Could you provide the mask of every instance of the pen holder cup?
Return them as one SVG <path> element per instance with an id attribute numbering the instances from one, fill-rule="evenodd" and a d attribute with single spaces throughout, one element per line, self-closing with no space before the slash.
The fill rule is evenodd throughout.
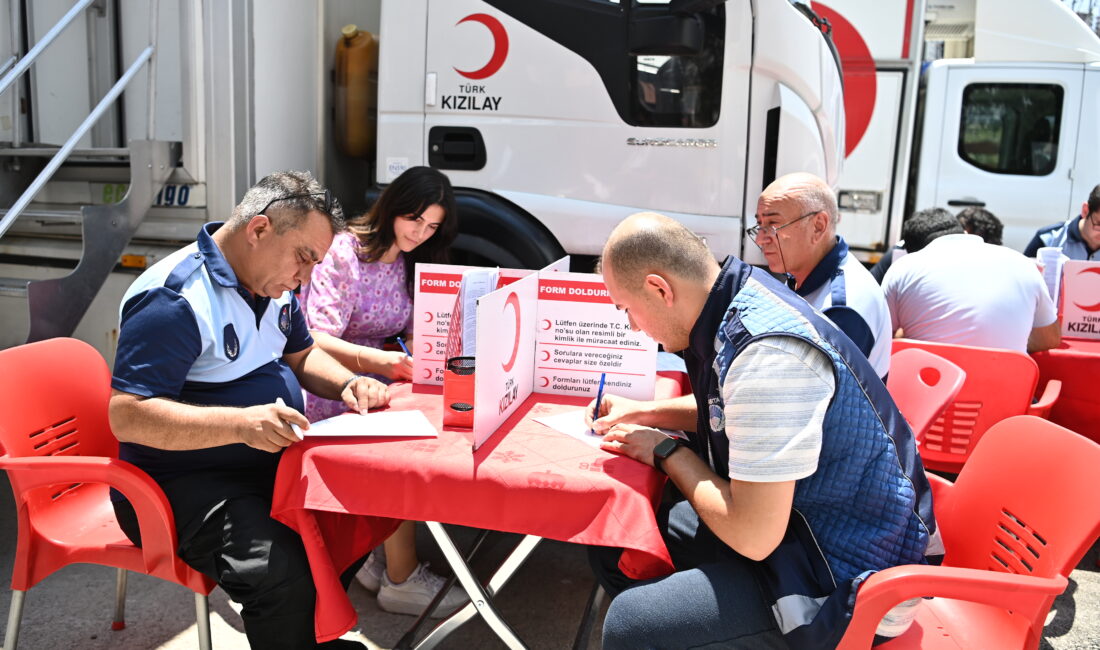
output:
<path id="1" fill-rule="evenodd" d="M 443 425 L 465 428 L 473 428 L 474 417 L 475 357 L 459 357 L 447 358 L 443 381 L 443 396 L 444 404 Z"/>

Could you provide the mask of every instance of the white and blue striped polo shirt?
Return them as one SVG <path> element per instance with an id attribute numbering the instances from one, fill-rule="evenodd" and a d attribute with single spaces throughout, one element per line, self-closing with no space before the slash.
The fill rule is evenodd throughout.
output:
<path id="1" fill-rule="evenodd" d="M 306 349 L 313 343 L 296 297 L 291 291 L 276 299 L 251 295 L 238 281 L 235 273 L 211 237 L 221 223 L 209 223 L 200 230 L 196 243 L 177 251 L 144 272 L 126 292 L 121 306 L 119 340 L 112 382 L 114 389 L 144 397 L 162 397 L 191 404 L 245 407 L 271 403 L 281 396 L 289 406 L 304 411 L 299 383 L 282 356 Z M 223 467 L 227 469 L 272 468 L 279 456 L 238 444 L 199 450 L 177 451 L 162 450 L 123 442 L 120 455 L 160 480 L 191 470 Z"/>

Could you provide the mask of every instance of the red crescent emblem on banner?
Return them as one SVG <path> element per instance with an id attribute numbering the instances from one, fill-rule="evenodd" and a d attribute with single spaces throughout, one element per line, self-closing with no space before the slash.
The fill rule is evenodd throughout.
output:
<path id="1" fill-rule="evenodd" d="M 1100 311 L 1100 303 L 1096 303 L 1091 305 L 1084 305 L 1074 302 L 1074 305 L 1081 310 L 1089 312 L 1096 312 Z M 1086 273 L 1100 274 L 1100 268 L 1094 267 L 1089 267 L 1082 270 L 1078 273 L 1078 276 L 1082 275 Z"/>
<path id="2" fill-rule="evenodd" d="M 550 329 L 552 325 L 550 321 L 546 319 L 543 319 L 543 328 L 544 330 L 548 330 Z"/>
<path id="3" fill-rule="evenodd" d="M 424 322 L 432 322 L 433 318 L 432 313 L 430 312 L 425 312 L 425 318 Z"/>
<path id="4" fill-rule="evenodd" d="M 424 342 L 424 352 L 427 353 L 431 353 L 432 349 L 432 344 L 429 342 Z"/>
<path id="5" fill-rule="evenodd" d="M 546 377 L 542 377 L 541 380 L 541 387 L 547 387 L 549 384 L 549 379 Z"/>
<path id="6" fill-rule="evenodd" d="M 432 373 L 431 369 L 425 367 L 424 372 L 424 379 L 430 379 L 432 375 Z"/>
<path id="7" fill-rule="evenodd" d="M 512 351 L 510 356 L 506 362 L 501 365 L 505 372 L 511 372 L 515 362 L 518 352 L 521 330 L 521 320 L 519 299 L 516 293 L 512 292 L 507 298 L 504 306 L 504 310 L 511 306 L 515 316 L 515 333 Z"/>
<path id="8" fill-rule="evenodd" d="M 454 68 L 457 73 L 469 79 L 476 80 L 488 78 L 497 72 L 502 66 L 507 56 L 509 45 L 509 40 L 503 25 L 495 18 L 485 13 L 476 13 L 465 17 L 456 23 L 456 26 L 468 21 L 480 23 L 488 29 L 493 38 L 493 53 L 489 60 L 482 68 L 472 71 L 465 71 Z"/>
<path id="9" fill-rule="evenodd" d="M 543 357 L 543 361 L 549 361 L 550 359 L 551 353 L 547 350 L 542 351 Z"/>

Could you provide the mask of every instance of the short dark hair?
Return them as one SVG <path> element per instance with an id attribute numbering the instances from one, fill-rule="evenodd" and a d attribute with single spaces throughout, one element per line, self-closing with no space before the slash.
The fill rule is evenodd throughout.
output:
<path id="1" fill-rule="evenodd" d="M 1088 198 L 1088 207 L 1090 214 L 1100 211 L 1100 184 L 1098 184 L 1091 191 Z"/>
<path id="2" fill-rule="evenodd" d="M 326 210 L 325 195 L 327 191 L 308 171 L 282 171 L 267 175 L 249 189 L 236 207 L 227 225 L 234 230 L 244 227 L 252 218 L 265 211 L 276 233 L 281 233 L 300 227 L 310 212 L 318 212 L 327 217 L 334 234 L 343 231 L 346 227 L 343 211 L 338 201 L 333 197 L 330 208 Z"/>
<path id="3" fill-rule="evenodd" d="M 981 207 L 973 206 L 964 209 L 956 216 L 959 222 L 967 233 L 978 235 L 987 243 L 997 245 L 1002 245 L 1003 224 L 995 215 Z"/>
<path id="4" fill-rule="evenodd" d="M 963 227 L 952 213 L 942 208 L 930 208 L 915 212 L 904 223 L 902 227 L 902 237 L 904 241 L 906 251 L 911 253 L 921 250 L 933 240 L 943 235 L 964 233 Z"/>

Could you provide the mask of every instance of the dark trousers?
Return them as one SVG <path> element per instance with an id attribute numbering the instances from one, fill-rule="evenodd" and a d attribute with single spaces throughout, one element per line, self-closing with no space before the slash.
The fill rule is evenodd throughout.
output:
<path id="1" fill-rule="evenodd" d="M 175 515 L 179 541 L 178 554 L 185 563 L 214 580 L 235 601 L 242 605 L 242 619 L 250 646 L 255 649 L 308 649 L 317 647 L 314 632 L 315 589 L 302 541 L 298 533 L 270 517 L 274 479 L 274 472 L 263 471 L 250 473 L 199 472 L 161 482 Z M 140 537 L 134 511 L 127 501 L 115 501 L 114 506 L 121 527 L 130 539 L 140 545 Z M 345 590 L 365 556 L 341 575 Z"/>
<path id="2" fill-rule="evenodd" d="M 605 616 L 602 647 L 606 650 L 656 648 L 738 648 L 753 649 L 786 648 L 758 579 L 758 563 L 739 555 L 718 539 L 700 520 L 695 510 L 677 493 L 673 499 L 664 503 L 658 511 L 658 522 L 677 572 L 661 578 L 639 581 L 627 578 L 617 566 L 621 549 L 594 546 L 589 548 L 589 558 L 597 579 L 613 599 Z"/>

